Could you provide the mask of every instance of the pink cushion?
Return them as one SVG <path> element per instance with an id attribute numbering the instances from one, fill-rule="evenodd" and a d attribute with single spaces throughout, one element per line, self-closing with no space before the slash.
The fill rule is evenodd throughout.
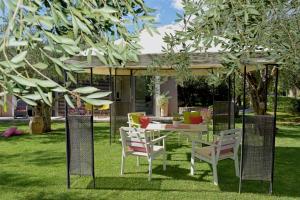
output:
<path id="1" fill-rule="evenodd" d="M 15 127 L 10 127 L 12 128 L 8 128 L 2 135 L 4 137 L 9 137 L 13 136 L 17 128 Z"/>
<path id="2" fill-rule="evenodd" d="M 150 118 L 146 116 L 140 116 L 139 119 L 139 123 L 140 121 L 141 128 L 146 128 L 150 122 Z"/>
<path id="3" fill-rule="evenodd" d="M 146 153 L 146 149 L 147 148 L 143 147 L 130 146 L 127 148 L 131 151 L 137 152 L 141 152 Z"/>
<path id="4" fill-rule="evenodd" d="M 234 149 L 233 151 L 233 147 L 231 147 L 229 148 L 220 150 L 220 155 L 223 155 L 229 153 L 233 153 Z M 223 145 L 221 145 L 221 148 L 223 148 L 227 146 L 227 145 L 231 145 L 235 143 L 234 142 L 229 144 Z M 216 146 L 219 142 L 220 141 L 215 141 Z"/>
<path id="5" fill-rule="evenodd" d="M 22 135 L 23 133 L 23 131 L 21 130 L 15 130 L 14 135 Z"/>
<path id="6" fill-rule="evenodd" d="M 199 124 L 203 122 L 203 120 L 202 116 L 190 116 L 191 125 L 192 124 Z"/>
<path id="7" fill-rule="evenodd" d="M 131 145 L 128 146 L 128 150 L 130 151 L 139 152 L 144 152 L 144 153 L 146 152 L 146 148 L 140 145 L 139 146 L 136 144 L 145 144 L 144 142 L 140 141 L 130 141 Z"/>

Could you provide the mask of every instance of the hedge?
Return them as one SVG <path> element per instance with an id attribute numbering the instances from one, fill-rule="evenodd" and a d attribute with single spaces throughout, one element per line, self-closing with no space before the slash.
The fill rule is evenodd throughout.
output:
<path id="1" fill-rule="evenodd" d="M 300 99 L 297 99 L 293 97 L 278 96 L 277 110 L 278 112 L 295 113 L 300 113 Z M 268 111 L 273 111 L 273 104 L 274 98 L 273 96 L 269 96 L 268 99 Z"/>

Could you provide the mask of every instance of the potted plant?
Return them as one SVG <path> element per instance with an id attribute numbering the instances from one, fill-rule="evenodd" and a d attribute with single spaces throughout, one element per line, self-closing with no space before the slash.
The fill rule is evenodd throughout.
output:
<path id="1" fill-rule="evenodd" d="M 159 97 L 157 102 L 159 107 L 160 107 L 161 111 L 161 116 L 164 117 L 168 116 L 168 105 L 170 97 L 169 98 L 168 93 L 164 93 L 166 94 L 161 94 Z"/>
<path id="2" fill-rule="evenodd" d="M 180 115 L 176 113 L 177 114 L 173 114 L 173 119 L 172 120 L 174 128 L 175 127 L 177 127 L 181 124 L 182 120 L 181 116 Z"/>
<path id="3" fill-rule="evenodd" d="M 29 132 L 32 134 L 39 134 L 43 133 L 44 124 L 43 115 L 45 107 L 46 106 L 42 103 L 44 102 L 39 101 L 38 103 L 37 101 L 37 105 L 34 109 L 34 116 L 30 119 L 29 126 Z"/>

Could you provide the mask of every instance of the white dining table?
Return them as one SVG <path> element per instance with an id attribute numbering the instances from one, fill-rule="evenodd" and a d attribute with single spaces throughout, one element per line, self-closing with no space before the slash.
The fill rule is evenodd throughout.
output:
<path id="1" fill-rule="evenodd" d="M 181 124 L 177 126 L 175 126 L 172 124 L 154 123 L 149 123 L 147 127 L 145 129 L 149 131 L 164 131 L 177 132 L 186 135 L 191 139 L 195 137 L 200 137 L 202 136 L 204 132 L 208 132 L 208 126 L 206 123 L 196 124 Z"/>

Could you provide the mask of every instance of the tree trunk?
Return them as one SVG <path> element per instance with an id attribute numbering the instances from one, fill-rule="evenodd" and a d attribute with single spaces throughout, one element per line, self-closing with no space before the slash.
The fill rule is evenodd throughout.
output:
<path id="1" fill-rule="evenodd" d="M 271 79 L 270 75 L 266 80 L 265 76 L 266 72 L 265 70 L 261 70 L 257 72 L 255 71 L 246 73 L 246 78 L 249 85 L 249 90 L 250 98 L 255 114 L 260 115 L 265 115 L 267 110 L 267 105 L 266 107 L 267 101 L 267 96 L 266 91 Z"/>
<path id="2" fill-rule="evenodd" d="M 43 120 L 43 130 L 44 134 L 46 132 L 50 132 L 51 130 L 51 112 L 52 108 L 48 105 L 42 102 L 38 102 L 36 107 L 35 110 L 35 116 L 41 116 Z"/>
<path id="3" fill-rule="evenodd" d="M 44 104 L 43 115 L 42 114 L 44 124 L 43 131 L 44 132 L 51 132 L 51 116 L 52 108 L 46 104 Z"/>

